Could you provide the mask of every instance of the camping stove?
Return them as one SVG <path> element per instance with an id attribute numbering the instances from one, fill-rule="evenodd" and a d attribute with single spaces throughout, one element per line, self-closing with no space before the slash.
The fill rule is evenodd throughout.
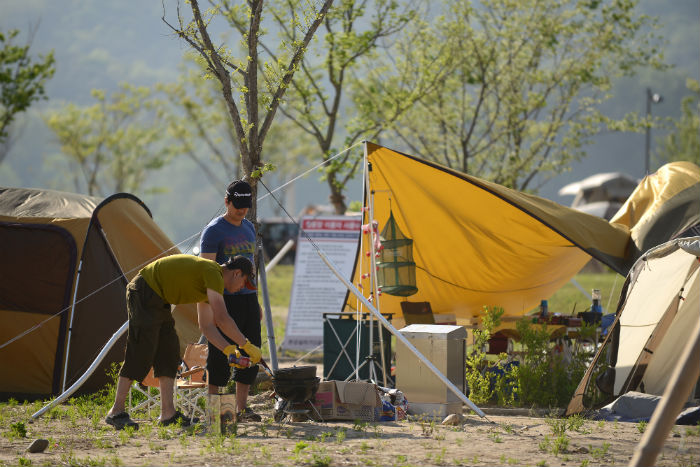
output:
<path id="1" fill-rule="evenodd" d="M 315 376 L 316 367 L 294 367 L 276 371 L 272 379 L 275 395 L 277 401 L 275 405 L 274 418 L 275 422 L 280 422 L 284 420 L 287 415 L 295 415 L 308 416 L 311 410 L 316 411 L 317 415 L 321 418 L 312 403 L 319 386 L 320 378 Z"/>
<path id="2" fill-rule="evenodd" d="M 313 404 L 312 400 L 301 402 L 292 402 L 279 398 L 278 399 L 275 405 L 274 417 L 273 417 L 276 422 L 281 423 L 289 416 L 293 422 L 298 421 L 304 421 L 310 418 L 311 411 L 315 412 L 319 420 L 323 420 L 319 412 Z"/>

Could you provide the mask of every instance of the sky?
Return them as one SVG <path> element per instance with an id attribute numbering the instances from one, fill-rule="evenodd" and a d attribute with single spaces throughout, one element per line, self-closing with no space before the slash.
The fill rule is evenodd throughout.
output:
<path id="1" fill-rule="evenodd" d="M 0 30 L 37 28 L 31 47 L 32 54 L 43 54 L 53 49 L 56 57 L 56 74 L 46 87 L 50 100 L 35 105 L 22 120 L 20 134 L 6 163 L 0 165 L 0 185 L 69 189 L 59 181 L 48 181 L 57 169 L 56 156 L 60 148 L 41 119 L 41 112 L 71 102 L 81 105 L 91 104 L 90 89 L 114 90 L 120 82 L 151 86 L 155 83 L 173 81 L 187 46 L 174 37 L 161 18 L 164 14 L 162 2 L 133 0 L 107 1 L 101 0 L 4 0 L 0 4 Z M 700 79 L 700 3 L 696 0 L 674 0 L 670 2 L 644 0 L 640 4 L 647 13 L 658 15 L 666 41 L 666 60 L 676 68 L 660 73 L 644 73 L 615 87 L 612 105 L 624 111 L 644 113 L 647 87 L 663 95 L 665 99 L 651 108 L 654 116 L 673 116 L 678 115 L 686 78 Z M 140 194 L 165 232 L 184 249 L 196 243 L 201 228 L 223 208 L 223 190 L 214 189 L 193 165 L 181 164 L 176 171 L 164 172 L 159 179 L 170 191 L 165 195 Z M 624 135 L 604 134 L 597 137 L 585 160 L 572 164 L 570 171 L 543 184 L 539 194 L 567 206 L 573 197 L 561 197 L 556 193 L 564 185 L 599 172 L 623 172 L 640 179 L 644 174 L 645 134 Z M 327 204 L 329 190 L 313 171 L 286 190 L 287 208 L 294 216 L 307 204 Z M 259 204 L 260 217 L 279 214 L 270 196 Z M 349 185 L 348 201 L 361 199 L 361 182 L 357 180 Z M 172 23 L 176 3 L 172 0 L 164 0 L 166 16 Z M 388 141 L 382 141 L 386 146 L 399 150 L 403 148 Z M 300 167 L 298 176 L 311 168 Z M 655 131 L 653 138 L 663 134 Z"/>

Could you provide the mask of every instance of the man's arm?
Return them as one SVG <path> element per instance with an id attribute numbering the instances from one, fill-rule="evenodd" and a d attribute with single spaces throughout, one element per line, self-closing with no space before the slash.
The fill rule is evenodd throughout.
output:
<path id="1" fill-rule="evenodd" d="M 243 346 L 247 340 L 227 311 L 223 296 L 217 292 L 211 289 L 207 289 L 207 294 L 209 301 L 210 308 L 212 311 L 214 323 L 221 331 L 235 342 L 238 346 Z"/>
<path id="2" fill-rule="evenodd" d="M 243 334 L 242 334 L 233 320 L 228 314 L 226 310 L 222 295 L 208 288 L 207 293 L 209 299 L 209 303 L 202 302 L 197 304 L 198 319 L 200 329 L 207 339 L 215 346 L 223 351 L 226 347 L 230 345 L 222 335 L 217 328 L 218 327 L 238 345 L 243 346 L 247 340 Z"/>
<path id="3" fill-rule="evenodd" d="M 223 337 L 217 328 L 217 326 L 221 329 L 240 346 L 244 344 L 246 340 L 232 319 L 228 314 L 222 296 L 211 289 L 207 289 L 207 294 L 209 303 L 198 303 L 197 305 L 200 328 L 207 339 L 214 345 L 222 351 L 229 344 Z M 225 318 L 216 316 L 216 310 L 212 305 L 212 296 L 210 292 L 221 299 L 221 305 L 223 308 Z M 200 257 L 214 261 L 216 261 L 216 252 L 201 252 Z M 207 324 L 207 331 L 202 327 L 203 318 Z M 206 333 L 209 332 L 214 336 L 212 340 Z M 228 327 L 225 322 L 228 319 L 230 322 Z M 218 341 L 221 345 L 217 344 Z"/>
<path id="4" fill-rule="evenodd" d="M 222 303 L 224 311 L 226 316 L 221 318 L 221 320 L 230 320 L 235 328 L 235 332 L 241 333 L 235 324 L 226 311 L 226 307 L 222 296 Z M 226 328 L 220 323 L 220 319 L 217 319 L 216 313 L 214 311 L 214 318 L 216 325 L 226 333 L 229 337 L 233 338 L 233 336 L 227 332 Z M 205 253 L 200 253 L 200 257 L 214 261 L 216 261 L 216 252 L 209 253 Z M 261 321 L 263 318 L 263 313 L 262 309 L 258 303 L 259 307 L 259 316 Z M 212 303 L 210 294 L 208 289 L 208 296 L 210 305 Z"/>

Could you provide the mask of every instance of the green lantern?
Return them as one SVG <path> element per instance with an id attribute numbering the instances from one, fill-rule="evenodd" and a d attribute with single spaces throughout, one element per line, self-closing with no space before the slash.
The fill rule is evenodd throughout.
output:
<path id="1" fill-rule="evenodd" d="M 380 236 L 380 240 L 382 247 L 377 264 L 377 279 L 383 293 L 398 296 L 409 296 L 415 294 L 418 290 L 416 286 L 415 265 L 412 252 L 413 240 L 407 237 L 400 231 L 391 211 L 390 216 Z"/>

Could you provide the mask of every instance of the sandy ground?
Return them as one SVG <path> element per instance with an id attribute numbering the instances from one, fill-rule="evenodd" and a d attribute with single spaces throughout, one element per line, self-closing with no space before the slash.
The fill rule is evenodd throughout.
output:
<path id="1" fill-rule="evenodd" d="M 586 421 L 560 435 L 555 434 L 553 418 L 520 415 L 522 410 L 503 416 L 504 410 L 486 409 L 487 420 L 474 415 L 465 415 L 463 422 L 455 427 L 425 420 L 362 423 L 346 422 L 292 422 L 287 418 L 281 424 L 273 421 L 274 401 L 269 391 L 250 397 L 251 406 L 264 417 L 261 423 L 240 423 L 224 436 L 211 434 L 201 425 L 193 429 L 159 427 L 153 420 L 139 420 L 141 426 L 137 432 L 117 431 L 105 424 L 100 415 L 75 416 L 75 411 L 58 410 L 59 416 L 44 416 L 30 423 L 29 418 L 34 408 L 24 405 L 3 408 L 0 413 L 0 465 L 311 465 L 315 466 L 338 465 L 546 465 L 551 466 L 628 465 L 642 435 L 643 426 L 629 423 Z M 700 427 L 675 426 L 656 465 L 665 466 L 700 465 Z M 50 446 L 42 453 L 26 452 L 29 443 L 38 438 L 48 439 Z M 10 426 L 22 422 L 26 430 L 26 437 L 13 436 Z"/>

